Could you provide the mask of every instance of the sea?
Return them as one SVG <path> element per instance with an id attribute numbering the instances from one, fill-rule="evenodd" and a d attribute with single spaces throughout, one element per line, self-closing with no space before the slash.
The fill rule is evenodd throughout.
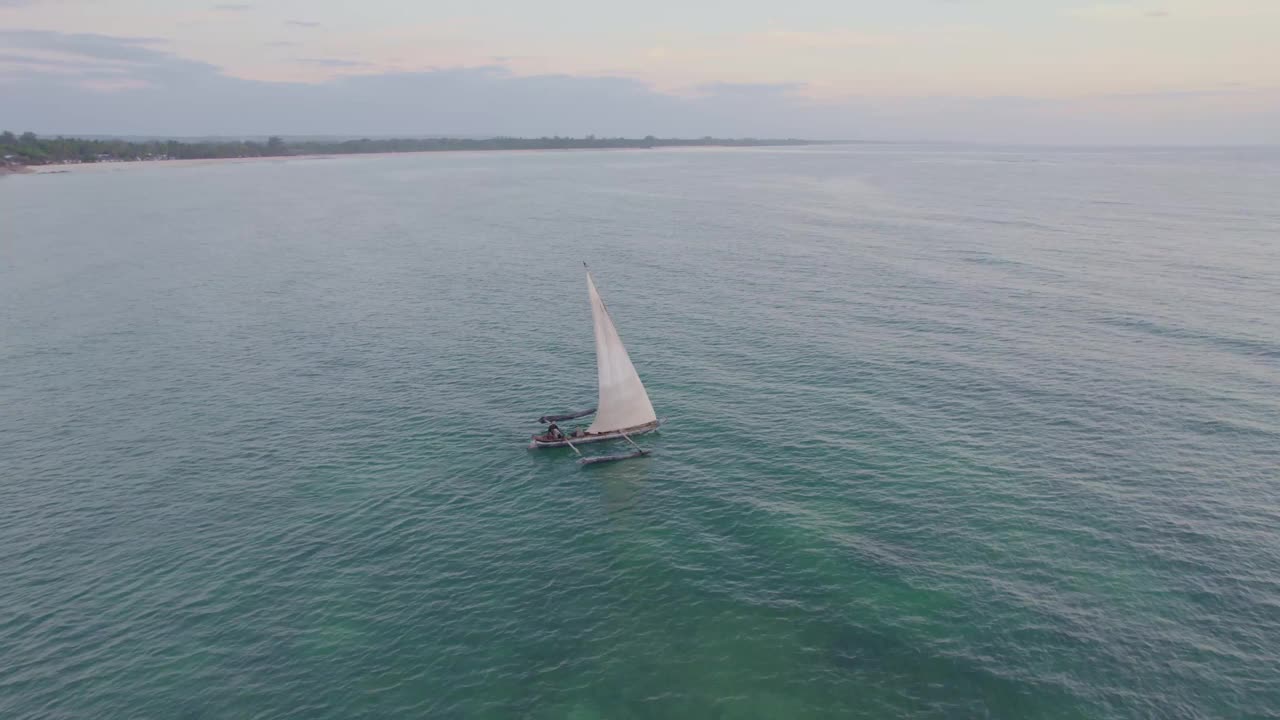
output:
<path id="1" fill-rule="evenodd" d="M 197 163 L 130 163 L 0 179 L 0 719 L 515 719 L 556 720 L 888 718 L 1280 718 L 1280 148 L 1065 148 L 871 144 L 784 148 L 455 153 Z M 571 450 L 527 450 L 538 416 L 593 406 L 597 374 L 583 262 L 592 272 L 664 426 L 637 440 L 651 456 L 583 468 Z"/>

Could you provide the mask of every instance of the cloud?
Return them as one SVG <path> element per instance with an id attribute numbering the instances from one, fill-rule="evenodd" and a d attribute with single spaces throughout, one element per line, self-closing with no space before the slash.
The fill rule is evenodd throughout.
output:
<path id="1" fill-rule="evenodd" d="M 1251 92 L 1241 87 L 1224 87 L 1223 88 L 1191 89 L 1124 93 L 1110 93 L 1097 96 L 1102 99 L 1109 100 L 1163 100 L 1214 97 Z"/>
<path id="2" fill-rule="evenodd" d="M 955 104 L 963 102 L 972 107 L 983 107 L 988 109 L 1017 110 L 1032 108 L 1038 108 L 1052 105 L 1055 101 L 1044 98 L 1015 95 L 992 95 L 962 99 L 950 98 L 943 99 L 943 101 Z"/>
<path id="3" fill-rule="evenodd" d="M 92 62 L 86 59 L 77 60 L 9 52 L 0 52 L 0 64 L 43 67 L 86 68 L 94 66 Z"/>
<path id="4" fill-rule="evenodd" d="M 1179 21 L 1232 20 L 1248 20 L 1260 22 L 1272 22 L 1280 18 L 1280 3 L 1258 0 L 1135 0 L 1128 2 L 1112 0 L 1084 6 L 1071 7 L 1062 12 L 1066 16 L 1084 20 L 1129 22 L 1147 20 L 1175 19 Z"/>
<path id="5" fill-rule="evenodd" d="M 731 97 L 742 98 L 776 98 L 781 96 L 792 95 L 807 88 L 804 83 L 737 83 L 719 82 L 699 85 L 694 89 L 701 95 L 725 98 Z"/>
<path id="6" fill-rule="evenodd" d="M 41 0 L 0 0 L 0 8 L 9 7 L 20 7 L 34 5 Z"/>
<path id="7" fill-rule="evenodd" d="M 166 42 L 163 38 L 149 37 L 121 37 L 92 34 L 69 34 L 50 31 L 21 29 L 17 30 L 0 30 L 0 47 L 36 49 L 105 60 L 140 62 L 153 61 L 168 54 L 149 47 Z"/>
<path id="8" fill-rule="evenodd" d="M 298 58 L 297 62 L 327 67 L 336 68 L 370 67 L 373 65 L 367 62 L 335 58 Z"/>
<path id="9" fill-rule="evenodd" d="M 738 108 L 709 99 L 681 99 L 657 92 L 640 82 L 624 78 L 551 75 L 520 77 L 501 67 L 449 68 L 423 72 L 350 76 L 316 84 L 260 82 L 229 77 L 208 66 L 156 52 L 147 62 L 131 65 L 118 91 L 85 93 L 88 75 L 25 74 L 5 86 L 6 98 L 17 112 L 6 114 L 6 123 L 52 133 L 193 134 L 235 135 L 273 133 L 340 135 L 419 135 L 443 133 L 510 135 L 602 134 L 719 134 L 741 125 Z M 59 108 L 76 108 L 69 114 Z M 79 125 L 91 119 L 92 127 Z"/>
<path id="10" fill-rule="evenodd" d="M 1280 92 L 1242 88 L 1232 93 L 1186 90 L 1066 101 L 1024 96 L 813 99 L 805 95 L 809 88 L 799 83 L 710 83 L 683 97 L 661 92 L 642 82 L 617 76 L 519 75 L 502 66 L 444 68 L 423 72 L 361 73 L 315 83 L 269 82 L 230 77 L 218 68 L 175 55 L 158 39 L 16 30 L 0 32 L 0 80 L 4 88 L 4 124 L 50 134 L 231 135 L 303 134 L 368 136 L 454 134 L 487 135 L 765 136 L 905 140 L 967 140 L 1013 142 L 1280 142 Z M 300 60 L 325 67 L 352 67 L 353 60 L 319 57 Z"/>
<path id="11" fill-rule="evenodd" d="M 295 41 L 273 41 L 266 43 L 266 46 L 271 47 L 293 47 L 299 45 L 299 43 Z"/>
<path id="12" fill-rule="evenodd" d="M 23 65 L 24 72 L 36 75 L 52 73 L 69 78 L 95 79 L 107 74 L 114 76 L 128 75 L 138 83 L 163 82 L 176 76 L 197 74 L 218 75 L 217 69 L 207 64 L 182 58 L 155 47 L 166 43 L 165 39 L 150 37 L 123 37 L 84 33 L 71 35 L 47 30 L 0 30 L 0 48 L 27 50 L 22 54 L 8 53 L 11 62 Z M 79 69 L 74 73 L 67 73 L 73 69 Z"/>
<path id="13" fill-rule="evenodd" d="M 1094 21 L 1128 21 L 1167 16 L 1168 12 L 1158 8 L 1143 7 L 1129 2 L 1106 2 L 1080 7 L 1074 7 L 1067 10 L 1065 14 L 1078 19 Z M 1151 13 L 1160 13 L 1155 15 Z"/>
<path id="14" fill-rule="evenodd" d="M 284 24 L 291 27 L 308 28 L 308 29 L 320 27 L 321 23 L 315 21 L 287 20 Z"/>
<path id="15" fill-rule="evenodd" d="M 248 4 L 238 3 L 226 3 L 222 4 L 213 5 L 213 10 L 223 12 L 244 12 L 250 10 L 252 6 Z"/>
<path id="16" fill-rule="evenodd" d="M 903 40 L 900 36 L 888 33 L 872 33 L 846 29 L 830 29 L 832 30 L 814 31 L 773 30 L 747 35 L 745 39 L 750 43 L 786 50 L 824 50 L 863 47 L 881 47 L 900 44 Z"/>

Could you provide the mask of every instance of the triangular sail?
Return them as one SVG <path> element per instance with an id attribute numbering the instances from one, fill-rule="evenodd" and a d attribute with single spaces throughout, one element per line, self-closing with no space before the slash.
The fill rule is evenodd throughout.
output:
<path id="1" fill-rule="evenodd" d="M 657 421 L 653 407 L 605 306 L 588 271 L 587 279 L 593 319 L 598 368 L 599 400 L 595 419 L 587 432 L 598 433 L 629 429 Z"/>

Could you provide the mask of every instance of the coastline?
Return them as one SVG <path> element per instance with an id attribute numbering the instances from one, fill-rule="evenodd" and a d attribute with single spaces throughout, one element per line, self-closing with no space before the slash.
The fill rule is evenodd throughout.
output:
<path id="1" fill-rule="evenodd" d="M 26 166 L 25 174 L 40 175 L 118 170 L 126 168 L 153 167 L 182 168 L 213 164 L 233 164 L 264 161 L 285 161 L 292 160 L 329 159 L 340 156 L 328 155 L 297 155 L 295 156 L 271 156 L 236 158 L 212 158 L 127 161 L 40 165 Z M 387 153 L 391 154 L 408 154 L 406 153 Z"/>
<path id="2" fill-rule="evenodd" d="M 308 154 L 227 158 L 206 158 L 126 161 L 19 166 L 17 170 L 0 168 L 0 175 L 11 174 L 41 175 L 119 170 L 123 168 L 150 167 L 182 168 L 216 164 L 233 164 L 272 161 L 283 162 L 298 160 L 333 160 L 349 158 L 384 158 L 388 157 L 451 154 L 459 153 L 478 154 L 508 153 L 514 154 L 585 152 L 634 152 L 658 150 L 728 150 L 788 147 L 783 145 L 731 146 L 698 145 L 694 146 L 669 146 L 653 148 L 620 147 L 616 148 L 550 148 L 429 150 L 389 152 Z"/>

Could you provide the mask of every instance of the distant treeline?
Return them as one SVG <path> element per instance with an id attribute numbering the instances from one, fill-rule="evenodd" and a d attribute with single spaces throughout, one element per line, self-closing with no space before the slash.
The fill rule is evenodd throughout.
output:
<path id="1" fill-rule="evenodd" d="M 0 134 L 0 156 L 6 163 L 27 165 L 73 162 L 90 162 L 259 157 L 323 154 L 348 154 L 472 150 L 527 150 L 704 146 L 743 147 L 748 146 L 807 145 L 815 142 L 795 139 L 720 139 L 709 137 L 697 139 L 658 138 L 651 136 L 639 139 L 587 137 L 583 138 L 561 137 L 524 138 L 508 137 L 483 138 L 364 139 L 340 141 L 287 141 L 274 136 L 264 141 L 221 141 L 183 142 L 174 140 L 137 142 L 121 140 L 94 140 L 71 138 L 42 138 L 30 132 L 19 135 L 6 131 Z"/>

